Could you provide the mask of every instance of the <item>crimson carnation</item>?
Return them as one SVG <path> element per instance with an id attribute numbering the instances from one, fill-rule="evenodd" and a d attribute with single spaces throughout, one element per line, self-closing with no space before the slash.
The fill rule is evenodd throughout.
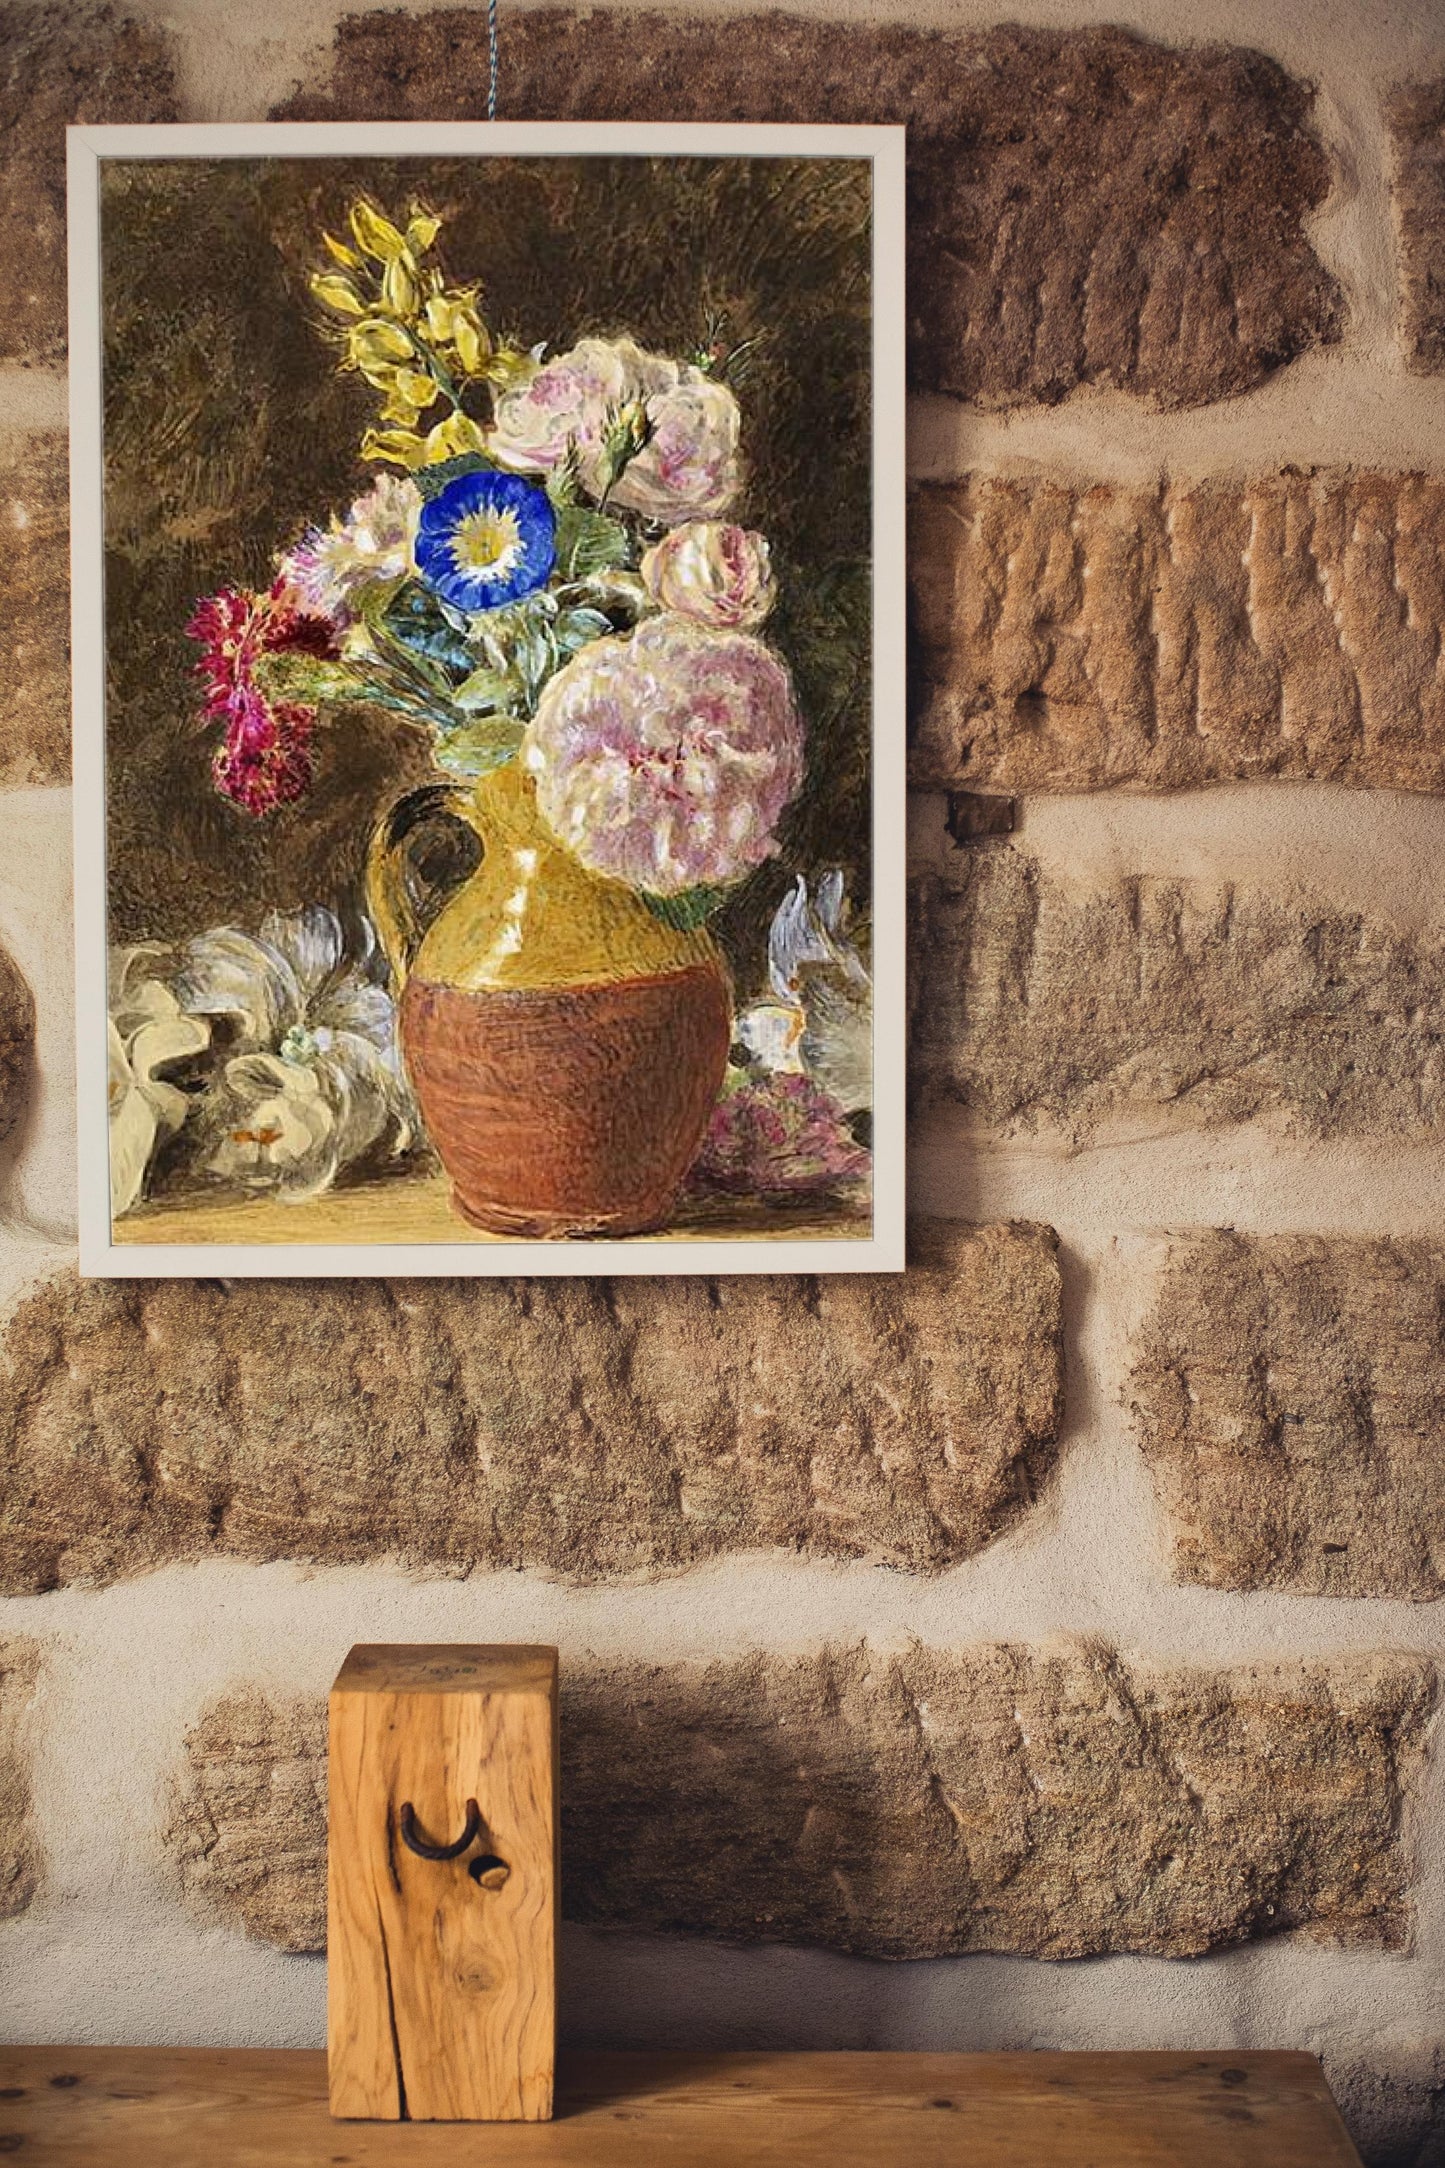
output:
<path id="1" fill-rule="evenodd" d="M 224 740 L 213 757 L 212 774 L 217 789 L 248 814 L 259 818 L 304 796 L 314 773 L 313 729 L 317 715 L 314 706 L 269 698 L 256 680 L 256 662 L 265 653 L 296 652 L 327 659 L 337 654 L 337 632 L 328 619 L 298 609 L 279 584 L 265 595 L 227 587 L 198 604 L 185 630 L 204 650 L 194 669 L 204 688 L 205 717 L 224 726 Z"/>

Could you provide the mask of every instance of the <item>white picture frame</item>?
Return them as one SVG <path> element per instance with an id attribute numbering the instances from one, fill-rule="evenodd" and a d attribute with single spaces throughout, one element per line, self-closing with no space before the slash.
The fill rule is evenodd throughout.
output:
<path id="1" fill-rule="evenodd" d="M 502 123 L 79 127 L 68 130 L 71 537 L 80 1270 L 92 1277 L 604 1275 L 895 1272 L 905 1264 L 905 574 L 904 129 L 893 127 L 599 125 Z M 294 1206 L 295 1238 L 250 1234 L 245 1207 L 235 1216 L 236 1239 L 192 1238 L 161 1213 L 141 1233 L 111 1221 L 108 1032 L 106 605 L 103 480 L 101 175 L 108 161 L 371 158 L 559 157 L 864 159 L 872 168 L 872 782 L 873 1174 L 870 1224 L 846 1235 L 773 1231 L 715 1239 L 705 1230 L 591 1239 L 487 1238 L 462 1229 L 456 1239 L 354 1238 L 308 1204 Z"/>

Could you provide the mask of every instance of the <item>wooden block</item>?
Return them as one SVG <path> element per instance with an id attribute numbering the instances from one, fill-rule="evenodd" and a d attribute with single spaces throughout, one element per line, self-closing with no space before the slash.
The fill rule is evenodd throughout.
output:
<path id="1" fill-rule="evenodd" d="M 547 2120 L 553 2105 L 558 1887 L 557 1651 L 541 1646 L 362 1645 L 351 1650 L 330 1695 L 328 1855 L 328 2066 L 331 2115 L 340 2118 L 507 2121 Z M 417 1844 L 456 1849 L 450 1859 L 419 1856 Z M 481 1824 L 459 1850 L 472 1800 Z"/>

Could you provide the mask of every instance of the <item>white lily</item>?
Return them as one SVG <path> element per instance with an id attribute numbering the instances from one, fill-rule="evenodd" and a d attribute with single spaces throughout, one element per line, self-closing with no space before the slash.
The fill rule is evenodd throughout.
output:
<path id="1" fill-rule="evenodd" d="M 206 1110 L 213 1141 L 206 1165 L 211 1174 L 247 1188 L 275 1191 L 288 1201 L 302 1202 L 327 1190 L 343 1167 L 384 1142 L 393 1157 L 410 1147 L 415 1134 L 415 1112 L 396 1048 L 393 1005 L 388 995 L 347 957 L 340 921 L 326 908 L 312 905 L 293 915 L 268 915 L 258 937 L 225 927 L 189 943 L 175 984 L 184 1007 L 226 1022 L 230 1048 Z M 369 964 L 372 937 L 368 927 L 362 965 Z"/>
<path id="2" fill-rule="evenodd" d="M 753 1003 L 738 1019 L 738 1035 L 760 1066 L 774 1074 L 804 1074 L 827 1091 L 843 1110 L 852 1113 L 872 1105 L 872 991 L 869 970 L 847 932 L 844 878 L 835 868 L 821 877 L 814 900 L 802 875 L 777 909 L 769 933 L 769 979 L 773 997 Z"/>
<path id="3" fill-rule="evenodd" d="M 109 1162 L 112 1215 L 118 1217 L 131 1210 L 142 1198 L 147 1174 L 158 1147 L 181 1129 L 194 1100 L 162 1072 L 207 1050 L 211 1032 L 204 1019 L 184 1012 L 173 991 L 151 972 L 160 952 L 148 947 L 116 952 L 112 957 L 108 1035 Z"/>

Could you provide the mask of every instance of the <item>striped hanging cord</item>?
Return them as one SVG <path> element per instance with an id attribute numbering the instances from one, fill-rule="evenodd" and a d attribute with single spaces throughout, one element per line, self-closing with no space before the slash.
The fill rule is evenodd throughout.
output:
<path id="1" fill-rule="evenodd" d="M 487 117 L 489 121 L 495 120 L 497 109 L 499 42 L 498 17 L 498 0 L 488 0 L 489 87 L 488 92 Z"/>

